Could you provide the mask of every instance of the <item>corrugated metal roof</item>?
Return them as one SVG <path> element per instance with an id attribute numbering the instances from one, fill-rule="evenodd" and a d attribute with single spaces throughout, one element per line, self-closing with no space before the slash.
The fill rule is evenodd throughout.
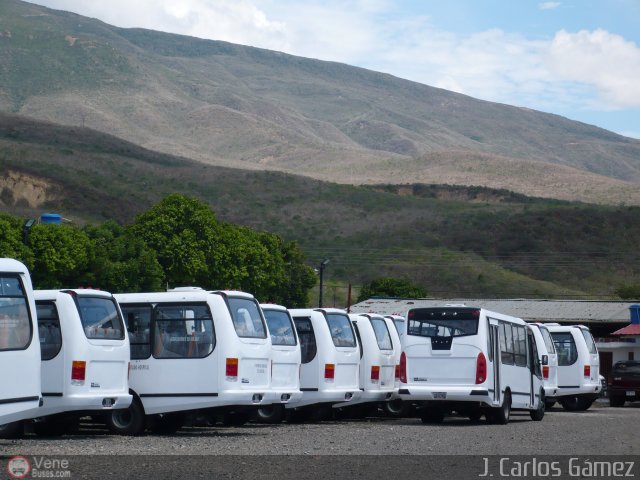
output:
<path id="1" fill-rule="evenodd" d="M 630 324 L 612 333 L 612 335 L 619 335 L 623 336 L 627 335 L 640 336 L 640 324 Z"/>
<path id="2" fill-rule="evenodd" d="M 521 318 L 527 321 L 570 323 L 592 322 L 597 323 L 630 323 L 630 314 L 629 307 L 636 302 L 569 300 L 501 299 L 411 299 L 373 298 L 351 306 L 351 311 L 355 313 L 368 312 L 374 312 L 386 315 L 395 314 L 405 316 L 409 308 L 432 307 L 443 306 L 447 304 L 462 304 L 472 307 L 477 307 Z"/>

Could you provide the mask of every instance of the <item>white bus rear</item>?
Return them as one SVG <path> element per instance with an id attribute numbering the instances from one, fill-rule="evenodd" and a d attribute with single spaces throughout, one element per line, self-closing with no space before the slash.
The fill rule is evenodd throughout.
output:
<path id="1" fill-rule="evenodd" d="M 552 397 L 556 396 L 558 389 L 558 356 L 556 352 L 553 340 L 547 327 L 540 323 L 528 323 L 529 327 L 534 335 L 538 349 L 538 356 L 542 366 L 543 380 L 543 385 L 545 390 L 546 406 L 549 409 L 555 402 Z"/>
<path id="2" fill-rule="evenodd" d="M 301 350 L 292 319 L 286 307 L 273 304 L 262 304 L 261 308 L 265 317 L 272 344 L 271 393 L 269 397 L 273 403 L 259 408 L 257 412 L 257 420 L 266 423 L 278 423 L 284 418 L 284 404 L 294 404 L 302 398 L 300 387 Z"/>
<path id="3" fill-rule="evenodd" d="M 144 432 L 146 415 L 155 432 L 170 433 L 181 427 L 185 418 L 184 412 L 197 412 L 212 420 L 221 415 L 226 424 L 240 424 L 246 421 L 255 408 L 263 404 L 270 389 L 271 343 L 259 305 L 252 295 L 237 291 L 207 291 L 196 289 L 156 293 L 116 294 L 128 327 L 131 346 L 130 388 L 134 398 L 129 410 L 113 412 L 109 422 L 110 429 L 118 433 L 136 435 Z"/>
<path id="4" fill-rule="evenodd" d="M 553 399 L 557 401 L 568 411 L 578 411 L 587 410 L 598 397 L 602 388 L 599 376 L 599 355 L 594 341 L 588 328 L 582 325 L 566 326 L 555 324 L 546 324 L 553 339 L 558 356 L 558 393 Z"/>
<path id="5" fill-rule="evenodd" d="M 541 420 L 544 415 L 544 389 L 542 385 L 542 374 L 536 352 L 535 341 L 523 320 L 478 308 L 446 306 L 439 308 L 418 308 L 409 310 L 407 317 L 407 331 L 404 337 L 400 371 L 401 386 L 399 393 L 402 399 L 412 402 L 421 402 L 421 416 L 424 423 L 441 422 L 447 413 L 454 411 L 475 421 L 483 414 L 493 423 L 506 424 L 509 420 L 511 410 L 529 410 L 533 420 Z"/>
<path id="6" fill-rule="evenodd" d="M 94 414 L 128 407 L 132 400 L 128 386 L 128 372 L 130 356 L 130 347 L 120 310 L 112 294 L 103 291 L 83 289 L 71 290 L 38 290 L 34 292 L 38 319 L 42 363 L 41 365 L 43 406 L 39 415 L 46 417 L 35 423 L 35 433 L 47 435 L 59 435 L 72 429 L 79 416 L 86 413 Z M 73 416 L 68 412 L 76 412 Z"/>
<path id="7" fill-rule="evenodd" d="M 291 309 L 290 313 L 294 320 L 301 346 L 301 361 L 300 388 L 303 393 L 302 399 L 294 404 L 287 404 L 286 409 L 299 409 L 312 406 L 320 412 L 332 414 L 327 408 L 337 403 L 357 400 L 360 393 L 359 376 L 360 351 L 353 327 L 345 311 L 332 308 L 322 309 Z"/>
<path id="8" fill-rule="evenodd" d="M 41 397 L 40 348 L 33 291 L 29 273 L 25 265 L 13 259 L 1 258 L 0 263 L 0 437 L 12 437 L 21 434 L 21 420 L 38 416 Z"/>

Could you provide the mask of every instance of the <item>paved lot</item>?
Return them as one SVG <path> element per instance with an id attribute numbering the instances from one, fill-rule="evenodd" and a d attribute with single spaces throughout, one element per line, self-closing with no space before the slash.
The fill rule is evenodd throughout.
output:
<path id="1" fill-rule="evenodd" d="M 532 422 L 527 413 L 515 413 L 507 426 L 489 425 L 483 421 L 472 425 L 467 419 L 454 417 L 446 419 L 442 425 L 425 425 L 417 418 L 396 419 L 376 418 L 356 420 L 272 426 L 251 424 L 236 428 L 208 427 L 204 428 L 188 427 L 173 435 L 147 435 L 135 438 L 115 436 L 96 426 L 84 425 L 79 434 L 49 439 L 29 435 L 19 440 L 0 440 L 0 452 L 4 455 L 267 455 L 517 455 L 632 455 L 640 452 L 640 406 L 613 408 L 597 402 L 589 411 L 572 414 L 556 407 L 549 411 L 542 422 Z"/>

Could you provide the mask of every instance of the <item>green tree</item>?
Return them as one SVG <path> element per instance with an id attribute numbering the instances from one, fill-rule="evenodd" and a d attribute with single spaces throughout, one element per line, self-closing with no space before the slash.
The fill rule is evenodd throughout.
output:
<path id="1" fill-rule="evenodd" d="M 33 258 L 30 251 L 23 242 L 22 233 L 23 220 L 4 214 L 0 214 L 0 257 L 13 258 L 21 261 L 27 265 L 32 264 Z"/>
<path id="2" fill-rule="evenodd" d="M 640 284 L 630 284 L 621 286 L 615 290 L 616 295 L 618 295 L 621 299 L 630 300 L 636 300 L 640 299 Z"/>
<path id="3" fill-rule="evenodd" d="M 39 224 L 33 226 L 30 233 L 29 244 L 34 259 L 30 267 L 32 280 L 35 288 L 41 289 L 52 288 L 70 288 L 77 287 L 85 283 L 88 279 L 87 274 L 92 252 L 92 246 L 91 241 L 83 231 L 75 227 L 67 225 Z"/>
<path id="4" fill-rule="evenodd" d="M 370 283 L 364 285 L 360 292 L 357 302 L 360 302 L 372 297 L 412 298 L 425 298 L 428 292 L 420 286 L 415 284 L 406 279 L 386 278 L 373 279 Z"/>
<path id="5" fill-rule="evenodd" d="M 317 278 L 313 268 L 306 265 L 304 255 L 298 244 L 293 241 L 282 244 L 282 251 L 286 269 L 285 274 L 285 280 L 286 284 L 282 286 L 281 290 L 282 294 L 278 302 L 286 306 L 292 308 L 306 307 L 309 303 L 309 290 L 316 284 Z"/>
<path id="6" fill-rule="evenodd" d="M 125 292 L 156 291 L 162 290 L 164 273 L 157 259 L 154 251 L 145 244 L 143 240 L 132 235 L 129 231 L 112 221 L 108 221 L 98 226 L 88 226 L 83 230 L 92 241 L 93 253 L 89 269 L 90 273 L 89 284 L 114 293 Z"/>

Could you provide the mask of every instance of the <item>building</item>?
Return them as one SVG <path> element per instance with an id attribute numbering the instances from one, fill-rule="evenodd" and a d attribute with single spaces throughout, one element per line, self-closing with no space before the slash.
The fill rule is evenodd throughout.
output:
<path id="1" fill-rule="evenodd" d="M 600 373 L 607 378 L 615 362 L 630 359 L 640 359 L 640 307 L 632 302 L 614 301 L 563 300 L 509 299 L 469 299 L 465 298 L 431 299 L 372 298 L 354 305 L 350 308 L 350 312 L 359 313 L 374 312 L 386 315 L 393 314 L 405 316 L 409 308 L 420 308 L 444 306 L 448 304 L 463 305 L 481 308 L 521 318 L 526 321 L 547 323 L 552 322 L 563 324 L 580 324 L 588 326 L 596 340 L 601 362 Z M 627 334 L 629 327 L 637 323 L 631 335 Z"/>

